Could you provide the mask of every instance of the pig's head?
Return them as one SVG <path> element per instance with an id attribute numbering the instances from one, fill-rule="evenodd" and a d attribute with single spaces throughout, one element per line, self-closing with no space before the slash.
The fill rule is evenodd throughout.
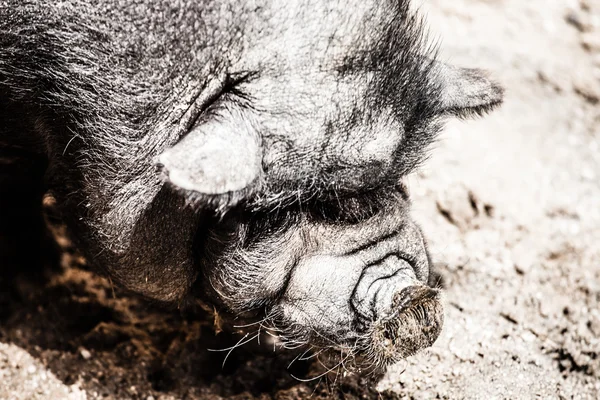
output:
<path id="1" fill-rule="evenodd" d="M 243 47 L 214 85 L 210 103 L 181 140 L 163 152 L 158 159 L 165 181 L 194 207 L 214 209 L 225 216 L 197 241 L 201 293 L 211 293 L 213 301 L 235 315 L 258 314 L 289 348 L 304 345 L 344 348 L 377 367 L 396 361 L 432 344 L 442 330 L 443 310 L 439 290 L 429 287 L 430 263 L 422 232 L 409 216 L 409 196 L 401 180 L 421 162 L 444 117 L 480 114 L 500 103 L 502 90 L 478 71 L 456 68 L 440 63 L 426 46 L 420 22 L 408 9 L 408 2 L 382 2 L 378 5 L 364 3 L 349 15 L 346 3 L 310 8 L 302 2 L 269 11 L 270 29 Z"/>
<path id="2" fill-rule="evenodd" d="M 36 115 L 32 130 L 44 136 L 41 146 L 49 158 L 50 187 L 63 207 L 65 216 L 87 258 L 123 286 L 157 300 L 180 304 L 195 294 L 232 314 L 264 317 L 288 346 L 308 344 L 351 349 L 379 366 L 393 362 L 432 344 L 440 332 L 443 316 L 439 290 L 427 286 L 431 266 L 422 232 L 410 218 L 408 194 L 401 180 L 422 162 L 445 117 L 479 115 L 501 102 L 502 90 L 478 71 L 452 67 L 437 61 L 423 34 L 422 21 L 411 12 L 407 0 L 351 1 L 300 0 L 295 2 L 223 0 L 208 2 L 194 0 L 125 2 L 111 0 L 50 2 L 10 0 L 11 7 L 0 7 L 0 84 L 10 101 L 28 105 L 27 112 Z"/>

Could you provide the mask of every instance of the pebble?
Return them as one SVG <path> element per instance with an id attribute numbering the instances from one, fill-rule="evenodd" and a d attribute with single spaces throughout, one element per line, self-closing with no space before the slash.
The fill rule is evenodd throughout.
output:
<path id="1" fill-rule="evenodd" d="M 81 349 L 80 351 L 80 355 L 81 355 L 83 359 L 87 360 L 91 358 L 92 356 L 90 352 L 86 349 Z"/>
<path id="2" fill-rule="evenodd" d="M 590 33 L 586 33 L 581 36 L 581 43 L 584 48 L 585 49 L 589 51 L 600 51 L 600 34 L 599 34 L 595 32 L 588 32 Z"/>
<path id="3" fill-rule="evenodd" d="M 597 104 L 600 100 L 600 88 L 598 88 L 598 84 L 596 82 L 592 82 L 590 77 L 580 77 L 573 82 L 573 87 L 575 92 L 585 99 L 588 103 L 593 104 Z"/>

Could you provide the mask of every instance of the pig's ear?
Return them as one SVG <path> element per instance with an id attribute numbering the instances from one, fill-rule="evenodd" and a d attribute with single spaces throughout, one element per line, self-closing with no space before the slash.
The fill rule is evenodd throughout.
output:
<path id="1" fill-rule="evenodd" d="M 441 87 L 441 112 L 445 114 L 461 117 L 466 117 L 483 114 L 491 110 L 502 103 L 503 97 L 503 88 L 489 79 L 483 71 L 476 69 L 468 69 L 451 66 L 440 62 L 435 62 L 434 71 L 437 80 Z"/>
<path id="2" fill-rule="evenodd" d="M 228 195 L 245 190 L 259 179 L 262 169 L 262 151 L 260 145 L 260 140 L 250 121 L 243 116 L 239 111 L 224 110 L 217 115 L 213 115 L 203 122 L 198 124 L 174 146 L 168 149 L 160 155 L 158 161 L 169 182 L 177 188 L 201 195 L 213 196 Z"/>

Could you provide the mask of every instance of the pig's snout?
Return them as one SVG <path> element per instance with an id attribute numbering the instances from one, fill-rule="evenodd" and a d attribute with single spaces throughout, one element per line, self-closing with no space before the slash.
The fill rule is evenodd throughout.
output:
<path id="1" fill-rule="evenodd" d="M 250 242 L 242 248 L 229 249 L 228 256 L 211 262 L 222 267 L 207 269 L 207 280 L 219 300 L 226 301 L 229 309 L 235 313 L 248 312 L 266 306 L 265 326 L 270 327 L 277 335 L 281 346 L 287 348 L 309 345 L 315 348 L 330 348 L 347 352 L 359 367 L 383 367 L 413 354 L 434 343 L 441 330 L 443 319 L 443 309 L 439 291 L 427 287 L 430 263 L 425 242 L 418 226 L 412 222 L 403 209 L 390 207 L 387 213 L 380 213 L 369 219 L 355 224 L 335 224 L 303 219 L 285 229 L 270 229 L 271 235 L 261 238 L 260 247 Z M 218 239 L 220 243 L 226 243 L 233 235 Z M 239 229 L 236 235 L 241 235 L 248 230 Z"/>
<path id="2" fill-rule="evenodd" d="M 403 288 L 393 296 L 392 302 L 389 314 L 375 321 L 371 327 L 370 340 L 372 348 L 371 356 L 375 365 L 385 365 L 399 361 L 414 354 L 419 350 L 431 346 L 438 337 L 442 329 L 444 316 L 439 290 L 420 284 Z"/>
<path id="3" fill-rule="evenodd" d="M 431 346 L 440 334 L 443 323 L 443 309 L 438 290 L 427 287 L 417 279 L 411 259 L 400 254 L 394 254 L 387 257 L 382 261 L 366 267 L 352 295 L 351 303 L 359 321 L 369 333 L 365 339 L 365 345 L 372 350 L 368 352 L 374 364 L 385 365 L 398 361 L 414 354 L 420 349 Z"/>
<path id="4" fill-rule="evenodd" d="M 374 321 L 390 312 L 394 295 L 406 287 L 419 283 L 418 279 L 416 278 L 414 270 L 409 261 L 394 254 L 388 256 L 379 262 L 367 266 L 363 271 L 355 288 L 351 299 L 351 303 L 354 309 L 357 314 L 357 318 L 365 322 Z"/>

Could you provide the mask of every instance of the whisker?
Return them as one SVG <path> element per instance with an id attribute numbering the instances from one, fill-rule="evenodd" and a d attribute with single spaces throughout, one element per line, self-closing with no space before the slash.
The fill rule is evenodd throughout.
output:
<path id="1" fill-rule="evenodd" d="M 248 343 L 258 337 L 258 334 L 257 334 L 246 341 L 234 347 L 229 351 L 225 357 L 222 364 L 222 368 L 224 368 L 224 366 L 229 356 L 236 347 L 240 347 L 247 343 Z"/>
<path id="2" fill-rule="evenodd" d="M 326 350 L 327 349 L 322 349 L 308 357 L 303 357 L 298 360 L 304 361 L 309 360 L 315 357 L 322 353 L 322 352 Z M 312 346 L 311 349 L 312 351 Z"/>
<path id="3" fill-rule="evenodd" d="M 242 325 L 233 325 L 234 328 L 245 328 L 250 327 L 256 325 L 260 325 L 269 317 L 266 317 L 262 319 L 261 320 L 246 324 Z"/>
<path id="4" fill-rule="evenodd" d="M 259 336 L 259 333 L 257 333 L 253 336 L 248 339 L 247 339 L 250 334 L 251 333 L 246 333 L 236 344 L 228 348 L 220 349 L 206 349 L 209 351 L 215 352 L 228 351 L 228 352 L 225 357 L 222 364 L 222 368 L 224 368 L 224 366 L 229 356 L 232 352 L 233 350 L 246 344 L 255 339 Z"/>

